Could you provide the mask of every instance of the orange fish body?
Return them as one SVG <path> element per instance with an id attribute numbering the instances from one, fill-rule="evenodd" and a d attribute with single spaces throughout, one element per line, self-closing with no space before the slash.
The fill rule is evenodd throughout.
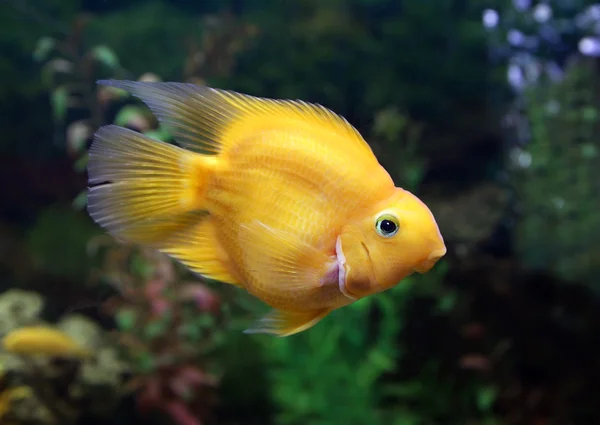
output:
<path id="1" fill-rule="evenodd" d="M 302 331 L 314 325 L 331 311 L 365 296 L 388 289 L 413 272 L 428 270 L 447 252 L 432 213 L 417 197 L 395 185 L 358 132 L 341 117 L 321 106 L 301 102 L 263 99 L 191 84 L 118 81 L 101 81 L 106 84 L 127 90 L 143 100 L 171 131 L 182 148 L 153 140 L 133 131 L 114 126 L 100 128 L 90 149 L 88 210 L 94 219 L 116 237 L 153 247 L 178 259 L 200 275 L 241 287 L 276 309 L 248 330 L 286 336 Z"/>

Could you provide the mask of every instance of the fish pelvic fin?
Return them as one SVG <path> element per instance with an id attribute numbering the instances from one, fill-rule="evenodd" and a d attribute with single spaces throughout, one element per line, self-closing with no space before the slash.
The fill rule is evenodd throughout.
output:
<path id="1" fill-rule="evenodd" d="M 224 153 L 238 141 L 245 139 L 250 135 L 269 130 L 293 128 L 300 131 L 307 131 L 332 143 L 338 143 L 346 149 L 353 148 L 364 154 L 372 154 L 371 148 L 354 127 L 343 117 L 318 104 L 294 100 L 285 100 L 261 98 L 226 90 L 188 83 L 168 82 L 146 82 L 123 80 L 99 80 L 98 84 L 115 87 L 129 92 L 143 101 L 157 117 L 161 124 L 173 134 L 178 142 L 187 149 L 201 153 Z"/>
<path id="2" fill-rule="evenodd" d="M 195 222 L 183 231 L 176 234 L 167 240 L 161 251 L 175 258 L 181 262 L 192 271 L 206 278 L 212 279 L 242 287 L 241 283 L 232 271 L 232 267 L 227 254 L 221 244 L 215 231 L 214 219 L 208 214 L 203 220 Z"/>
<path id="3" fill-rule="evenodd" d="M 328 309 L 320 309 L 318 310 L 312 310 L 304 312 L 294 312 L 279 310 L 273 310 L 265 316 L 257 321 L 249 328 L 243 331 L 247 334 L 253 334 L 258 333 L 269 334 L 281 337 L 289 336 L 306 330 L 312 327 L 325 317 L 331 311 Z"/>
<path id="4" fill-rule="evenodd" d="M 200 155 L 169 144 L 151 139 L 135 131 L 113 125 L 109 125 L 100 128 L 95 134 L 89 153 L 88 174 L 88 211 L 93 220 L 114 237 L 138 244 L 159 248 L 171 237 L 184 231 L 197 223 L 204 213 L 204 197 L 214 166 L 214 158 Z"/>

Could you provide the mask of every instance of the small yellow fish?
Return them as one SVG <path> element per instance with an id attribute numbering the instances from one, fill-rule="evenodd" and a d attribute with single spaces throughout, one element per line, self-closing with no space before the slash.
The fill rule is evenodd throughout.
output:
<path id="1" fill-rule="evenodd" d="M 296 101 L 272 100 L 186 83 L 102 80 L 98 83 L 129 91 L 146 103 L 162 124 L 172 131 L 180 147 L 157 141 L 131 130 L 111 125 L 99 128 L 89 152 L 89 178 L 88 211 L 93 219 L 115 237 L 154 248 L 172 256 L 202 276 L 239 286 L 272 307 L 273 311 L 246 331 L 287 336 L 310 328 L 332 311 L 363 297 L 391 288 L 413 272 L 427 272 L 447 251 L 435 220 L 427 206 L 411 193 L 396 186 L 360 134 L 342 117 L 319 105 Z"/>
<path id="2" fill-rule="evenodd" d="M 21 355 L 39 355 L 57 357 L 74 357 L 78 358 L 90 356 L 89 351 L 82 347 L 69 336 L 63 332 L 55 328 L 44 326 L 29 326 L 16 329 L 8 333 L 2 340 L 3 348 L 9 353 Z"/>

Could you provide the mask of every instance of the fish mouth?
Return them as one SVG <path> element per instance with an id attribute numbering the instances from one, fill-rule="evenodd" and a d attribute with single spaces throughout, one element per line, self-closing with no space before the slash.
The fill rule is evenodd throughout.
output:
<path id="1" fill-rule="evenodd" d="M 422 262 L 419 266 L 415 267 L 413 270 L 421 274 L 425 273 L 432 269 L 433 267 L 438 261 L 441 258 L 445 255 L 447 251 L 446 247 L 435 250 L 429 255 L 427 259 Z"/>
<path id="2" fill-rule="evenodd" d="M 339 290 L 344 296 L 353 301 L 357 300 L 364 295 L 360 294 L 358 296 L 352 295 L 348 289 L 346 284 L 347 276 L 347 272 L 346 268 L 347 264 L 347 260 L 344 254 L 341 239 L 339 235 L 336 241 L 336 246 L 335 250 L 336 252 Z M 360 243 L 365 252 L 368 259 L 369 263 L 373 264 L 372 263 L 370 252 L 366 244 L 361 240 Z M 377 280 L 377 276 L 373 276 L 374 282 L 370 282 L 377 287 L 378 285 Z"/>
<path id="3" fill-rule="evenodd" d="M 346 258 L 343 251 L 341 240 L 341 236 L 338 236 L 336 243 L 336 254 L 338 265 L 338 281 L 339 289 L 342 294 L 349 299 L 353 301 L 357 300 L 357 298 L 351 295 L 348 291 L 346 287 Z"/>

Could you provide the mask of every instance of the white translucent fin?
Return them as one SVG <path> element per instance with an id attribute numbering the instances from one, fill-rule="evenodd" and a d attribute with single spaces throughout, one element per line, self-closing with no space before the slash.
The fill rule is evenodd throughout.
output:
<path id="1" fill-rule="evenodd" d="M 96 133 L 94 141 L 89 151 L 88 178 L 89 183 L 88 202 L 88 209 L 90 216 L 113 236 L 140 244 L 156 245 L 175 233 L 180 232 L 195 222 L 197 211 L 202 209 L 202 199 L 200 195 L 204 184 L 202 171 L 197 160 L 198 155 L 180 148 L 154 140 L 134 131 L 112 125 L 100 128 Z"/>
<path id="2" fill-rule="evenodd" d="M 306 330 L 313 326 L 325 317 L 331 311 L 326 308 L 321 310 L 313 310 L 305 312 L 293 312 L 277 310 L 273 310 L 264 317 L 259 320 L 243 333 L 249 334 L 258 333 L 272 334 L 281 337 L 286 337 Z"/>

